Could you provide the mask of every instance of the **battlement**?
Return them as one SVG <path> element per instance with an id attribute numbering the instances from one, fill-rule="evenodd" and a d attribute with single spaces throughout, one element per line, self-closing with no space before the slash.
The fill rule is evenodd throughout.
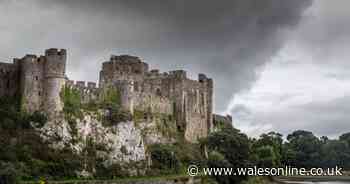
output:
<path id="1" fill-rule="evenodd" d="M 37 56 L 32 54 L 28 54 L 23 57 L 25 58 L 29 58 L 36 59 L 37 57 Z"/>
<path id="2" fill-rule="evenodd" d="M 140 63 L 142 62 L 139 57 L 127 55 L 121 55 L 119 56 L 115 55 L 111 55 L 110 60 L 110 61 L 114 62 L 129 63 Z"/>
<path id="3" fill-rule="evenodd" d="M 89 82 L 83 81 L 78 81 L 70 80 L 66 80 L 66 86 L 75 88 L 84 89 L 88 89 L 92 90 L 97 89 L 97 84 L 94 82 L 87 81 Z"/>
<path id="4" fill-rule="evenodd" d="M 17 70 L 16 65 L 15 65 L 11 63 L 0 63 L 0 74 L 8 74 L 6 73 L 12 72 L 16 70 Z"/>
<path id="5" fill-rule="evenodd" d="M 181 79 L 187 79 L 187 72 L 183 70 L 175 70 L 173 71 L 169 71 L 169 76 Z"/>
<path id="6" fill-rule="evenodd" d="M 60 50 L 56 48 L 49 48 L 51 49 L 47 49 L 45 52 L 45 56 L 66 56 L 67 53 L 65 49 L 60 49 Z"/>
<path id="7" fill-rule="evenodd" d="M 132 114 L 137 111 L 165 114 L 173 119 L 176 127 L 180 131 L 184 131 L 184 135 L 187 140 L 194 142 L 200 138 L 207 136 L 212 127 L 212 107 L 213 81 L 204 74 L 198 74 L 198 80 L 189 79 L 185 70 L 177 70 L 166 72 L 162 72 L 158 69 L 149 70 L 149 65 L 143 61 L 138 57 L 127 55 L 122 55 L 118 56 L 112 55 L 109 60 L 103 63 L 98 86 L 95 82 L 69 80 L 66 76 L 66 64 L 67 54 L 65 49 L 61 49 L 51 48 L 46 50 L 44 55 L 38 55 L 27 54 L 22 59 L 15 58 L 12 64 L 8 63 L 0 63 L 0 96 L 20 94 L 23 101 L 23 106 L 27 112 L 43 111 L 52 118 L 63 110 L 64 105 L 61 98 L 61 90 L 65 87 L 72 89 L 80 95 L 81 99 L 81 103 L 86 104 L 93 102 L 97 102 L 103 98 L 107 90 L 111 88 L 118 90 L 121 108 L 128 111 Z M 221 120 L 232 121 L 232 118 L 228 117 Z"/>

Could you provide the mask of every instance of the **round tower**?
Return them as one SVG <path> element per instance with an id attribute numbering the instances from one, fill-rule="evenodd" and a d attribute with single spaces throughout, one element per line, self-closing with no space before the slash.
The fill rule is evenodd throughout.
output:
<path id="1" fill-rule="evenodd" d="M 46 60 L 44 70 L 45 83 L 44 84 L 45 95 L 44 108 L 49 117 L 63 110 L 63 103 L 61 100 L 60 94 L 65 85 L 65 72 L 67 55 L 66 54 L 66 50 L 64 49 L 59 50 L 55 48 L 52 48 L 45 51 L 45 58 Z"/>

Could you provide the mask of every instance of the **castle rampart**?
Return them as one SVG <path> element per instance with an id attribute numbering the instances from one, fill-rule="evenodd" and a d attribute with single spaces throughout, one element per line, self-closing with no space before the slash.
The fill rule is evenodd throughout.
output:
<path id="1" fill-rule="evenodd" d="M 95 82 L 77 81 L 76 82 L 72 80 L 66 80 L 66 87 L 71 88 L 69 89 L 74 89 L 78 91 L 81 97 L 82 103 L 85 104 L 89 103 L 90 102 L 98 102 L 96 101 L 100 100 L 101 90 L 98 88 L 97 87 Z"/>
<path id="2" fill-rule="evenodd" d="M 110 60 L 103 63 L 98 87 L 95 82 L 91 82 L 79 81 L 75 82 L 68 79 L 65 74 L 67 55 L 66 50 L 62 49 L 47 49 L 44 56 L 27 55 L 20 59 L 15 59 L 12 64 L 4 63 L 0 63 L 0 96 L 12 96 L 16 94 L 21 95 L 23 109 L 29 112 L 39 111 L 40 110 L 51 116 L 63 110 L 63 104 L 61 100 L 61 90 L 65 87 L 78 90 L 82 98 L 82 103 L 88 103 L 92 101 L 100 100 L 103 95 L 105 90 L 113 87 L 120 93 L 121 107 L 133 114 L 137 111 L 141 111 L 151 113 L 163 114 L 173 118 L 176 122 L 176 126 L 179 131 L 184 131 L 186 140 L 195 141 L 199 138 L 207 136 L 208 132 L 213 128 L 212 115 L 213 81 L 203 74 L 199 74 L 198 80 L 194 80 L 187 78 L 187 73 L 183 70 L 178 70 L 161 73 L 158 69 L 149 70 L 149 65 L 137 57 L 127 55 L 115 56 L 111 56 Z"/>

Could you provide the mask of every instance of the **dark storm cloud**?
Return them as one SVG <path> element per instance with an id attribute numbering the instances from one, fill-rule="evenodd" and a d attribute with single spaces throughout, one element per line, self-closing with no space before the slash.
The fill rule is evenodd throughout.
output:
<path id="1" fill-rule="evenodd" d="M 215 80 L 216 111 L 225 110 L 228 100 L 233 94 L 249 88 L 257 78 L 257 70 L 267 62 L 277 52 L 284 42 L 286 29 L 293 29 L 298 23 L 304 10 L 311 5 L 312 0 L 294 0 L 290 1 L 270 0 L 223 0 L 219 1 L 205 0 L 149 0 L 145 1 L 135 0 L 120 1 L 116 0 L 59 0 L 33 0 L 22 6 L 16 1 L 0 1 L 1 5 L 17 11 L 18 14 L 14 14 L 11 21 L 0 23 L 0 31 L 1 35 L 9 34 L 17 38 L 8 41 L 11 45 L 6 45 L 2 57 L 11 49 L 17 49 L 23 51 L 35 51 L 47 47 L 64 47 L 70 50 L 69 70 L 71 74 L 82 79 L 97 80 L 98 69 L 102 61 L 108 59 L 109 54 L 133 54 L 142 57 L 153 66 L 165 70 L 182 68 L 193 74 L 200 72 L 206 73 Z M 17 47 L 29 47 L 34 49 L 20 49 Z M 90 74 L 96 72 L 96 77 Z M 14 35 L 9 32 L 16 31 Z"/>
<path id="2" fill-rule="evenodd" d="M 314 2 L 309 14 L 300 27 L 294 32 L 294 37 L 291 38 L 296 41 L 301 50 L 304 50 L 314 57 L 314 62 L 318 64 L 323 64 L 334 67 L 338 66 L 341 68 L 345 68 L 350 69 L 350 63 L 346 58 L 350 57 L 348 50 L 350 46 L 350 39 L 349 35 L 350 29 L 350 12 L 347 10 L 350 5 L 350 1 L 346 0 L 339 0 L 333 1 L 323 0 L 319 0 Z"/>

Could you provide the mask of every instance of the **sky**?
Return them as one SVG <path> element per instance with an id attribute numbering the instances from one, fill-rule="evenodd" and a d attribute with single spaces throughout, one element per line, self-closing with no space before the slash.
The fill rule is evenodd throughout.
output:
<path id="1" fill-rule="evenodd" d="M 67 75 L 74 80 L 97 81 L 102 62 L 107 61 L 111 55 L 129 54 L 137 56 L 150 64 L 151 68 L 158 68 L 163 71 L 185 69 L 190 77 L 197 78 L 198 73 L 205 73 L 214 80 L 215 90 L 215 113 L 233 115 L 233 125 L 252 137 L 268 131 L 277 131 L 286 134 L 298 129 L 313 131 L 317 135 L 326 135 L 334 138 L 350 130 L 348 112 L 350 112 L 350 53 L 346 51 L 350 44 L 350 12 L 346 10 L 350 2 L 346 0 L 293 0 L 289 1 L 271 0 L 149 0 L 145 1 L 129 0 L 0 0 L 0 62 L 10 62 L 15 57 L 21 57 L 28 53 L 41 54 L 48 48 L 64 48 L 68 50 L 68 58 Z"/>

